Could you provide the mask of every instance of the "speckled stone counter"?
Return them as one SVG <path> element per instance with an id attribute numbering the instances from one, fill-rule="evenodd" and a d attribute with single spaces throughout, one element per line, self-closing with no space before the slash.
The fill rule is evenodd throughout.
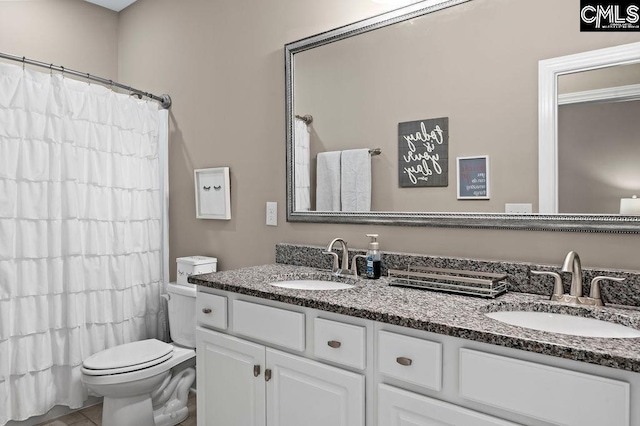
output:
<path id="1" fill-rule="evenodd" d="M 518 310 L 522 309 L 561 313 L 566 312 L 586 317 L 609 320 L 640 329 L 640 310 L 605 307 L 601 308 L 568 306 L 546 301 L 547 297 L 533 294 L 510 292 L 494 300 L 448 294 L 416 289 L 389 286 L 387 277 L 375 280 L 343 278 L 356 286 L 351 289 L 331 291 L 294 290 L 272 286 L 270 282 L 294 279 L 330 279 L 328 271 L 302 266 L 283 264 L 271 264 L 189 277 L 189 282 L 200 285 L 271 300 L 417 329 L 492 344 L 640 373 L 640 338 L 625 339 L 586 338 L 532 330 L 509 325 L 486 317 L 484 313 L 502 310 Z"/>
<path id="2" fill-rule="evenodd" d="M 564 258 L 558 258 L 558 265 L 547 265 L 524 262 L 495 261 L 416 254 L 382 251 L 383 268 L 382 275 L 386 275 L 386 269 L 405 269 L 408 265 L 467 270 L 483 272 L 497 272 L 506 274 L 509 290 L 515 292 L 548 295 L 552 293 L 554 282 L 553 278 L 549 276 L 534 275 L 530 271 L 539 270 L 560 272 L 560 265 Z M 634 271 L 583 267 L 584 294 L 589 294 L 591 280 L 597 276 L 607 276 L 623 278 L 624 282 L 607 281 L 601 284 L 602 298 L 606 304 L 613 304 L 640 308 L 640 272 Z M 276 263 L 281 263 L 325 269 L 331 268 L 331 257 L 321 254 L 325 247 L 285 243 L 277 243 L 276 248 Z M 563 274 L 565 292 L 569 292 L 571 275 Z M 365 254 L 364 250 L 349 248 L 349 258 L 357 254 Z M 364 271 L 364 262 L 361 258 L 358 263 L 360 272 Z M 335 251 L 341 253 L 340 249 Z"/>

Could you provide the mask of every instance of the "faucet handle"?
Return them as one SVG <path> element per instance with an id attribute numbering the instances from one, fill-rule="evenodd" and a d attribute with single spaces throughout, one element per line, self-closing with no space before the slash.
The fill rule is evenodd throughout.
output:
<path id="1" fill-rule="evenodd" d="M 339 261 L 338 254 L 332 251 L 323 251 L 322 254 L 328 255 L 332 255 L 333 257 L 333 261 L 332 272 L 337 272 L 339 269 Z"/>
<path id="2" fill-rule="evenodd" d="M 357 254 L 359 255 L 354 255 L 351 262 L 351 273 L 353 276 L 357 276 L 357 259 L 360 258 L 366 259 L 366 257 L 365 255 Z"/>
<path id="3" fill-rule="evenodd" d="M 557 272 L 553 271 L 543 271 L 531 270 L 531 273 L 535 275 L 548 275 L 554 277 L 554 287 L 553 292 L 551 297 L 553 301 L 556 296 L 562 297 L 564 293 L 564 288 L 562 279 L 561 275 Z"/>
<path id="4" fill-rule="evenodd" d="M 600 306 L 604 305 L 601 300 L 600 287 L 600 281 L 605 280 L 609 280 L 614 281 L 621 282 L 625 280 L 625 278 L 612 277 L 604 276 L 597 276 L 591 280 L 591 284 L 590 291 L 590 295 L 589 297 L 596 300 L 596 305 Z"/>

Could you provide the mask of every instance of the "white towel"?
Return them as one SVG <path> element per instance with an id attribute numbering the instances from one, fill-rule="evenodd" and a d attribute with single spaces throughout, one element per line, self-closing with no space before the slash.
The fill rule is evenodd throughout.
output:
<path id="1" fill-rule="evenodd" d="M 341 207 L 340 200 L 341 180 L 340 175 L 341 165 L 340 167 L 341 151 L 332 151 L 317 154 L 316 202 L 316 211 L 340 211 Z"/>
<path id="2" fill-rule="evenodd" d="M 341 197 L 342 211 L 371 211 L 371 162 L 369 150 L 365 149 L 358 149 L 342 151 L 341 162 Z"/>
<path id="3" fill-rule="evenodd" d="M 296 118 L 294 130 L 295 132 L 294 138 L 295 142 L 294 155 L 294 171 L 295 207 L 295 211 L 310 211 L 310 139 L 308 126 L 303 120 Z"/>

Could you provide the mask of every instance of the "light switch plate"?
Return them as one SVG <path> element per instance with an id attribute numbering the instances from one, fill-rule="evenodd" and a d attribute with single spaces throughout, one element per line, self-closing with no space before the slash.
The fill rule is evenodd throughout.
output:
<path id="1" fill-rule="evenodd" d="M 277 226 L 277 202 L 267 202 L 266 205 L 266 225 L 273 226 Z"/>
<path id="2" fill-rule="evenodd" d="M 530 203 L 506 203 L 505 206 L 505 213 L 517 214 L 521 214 L 532 213 L 532 204 Z"/>

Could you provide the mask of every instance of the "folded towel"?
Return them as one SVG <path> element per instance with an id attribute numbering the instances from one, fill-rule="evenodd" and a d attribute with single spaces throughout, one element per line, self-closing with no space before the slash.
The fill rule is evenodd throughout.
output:
<path id="1" fill-rule="evenodd" d="M 369 149 L 358 149 L 342 151 L 341 162 L 341 199 L 342 211 L 371 211 L 371 163 Z"/>
<path id="2" fill-rule="evenodd" d="M 332 151 L 317 154 L 316 181 L 316 211 L 341 211 L 340 198 L 340 165 L 341 151 Z"/>

